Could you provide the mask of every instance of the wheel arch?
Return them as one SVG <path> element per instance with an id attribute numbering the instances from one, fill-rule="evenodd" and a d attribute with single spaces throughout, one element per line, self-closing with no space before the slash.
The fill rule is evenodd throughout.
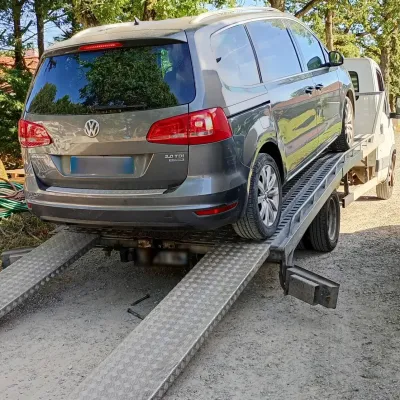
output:
<path id="1" fill-rule="evenodd" d="M 277 165 L 279 169 L 280 174 L 282 183 L 285 181 L 286 177 L 286 169 L 283 162 L 282 156 L 280 150 L 278 146 L 275 142 L 271 141 L 268 141 L 262 146 L 258 154 L 268 154 L 273 158 Z"/>

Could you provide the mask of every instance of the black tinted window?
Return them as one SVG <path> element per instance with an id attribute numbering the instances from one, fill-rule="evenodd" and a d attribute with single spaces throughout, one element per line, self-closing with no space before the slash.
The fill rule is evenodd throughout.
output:
<path id="1" fill-rule="evenodd" d="M 41 114 L 85 114 L 103 111 L 109 109 L 143 110 L 170 107 L 191 102 L 195 95 L 195 88 L 190 55 L 187 44 L 169 44 L 171 45 L 139 47 L 97 51 L 93 51 L 49 57 L 45 59 L 40 68 L 27 103 L 27 112 Z"/>
<path id="2" fill-rule="evenodd" d="M 313 34 L 300 24 L 289 19 L 288 24 L 293 34 L 303 56 L 304 61 L 306 66 L 308 70 L 312 70 L 317 69 L 322 67 L 325 63 L 324 55 L 321 49 L 319 42 L 313 35 Z"/>
<path id="3" fill-rule="evenodd" d="M 377 78 L 378 83 L 379 91 L 385 91 L 385 86 L 383 80 L 383 78 L 381 74 L 378 70 L 376 70 Z"/>
<path id="4" fill-rule="evenodd" d="M 278 20 L 266 20 L 264 21 L 258 21 L 247 24 L 249 32 L 255 47 L 262 75 L 263 81 L 269 81 L 296 74 L 301 72 L 300 64 L 293 45 L 287 30 L 282 21 Z"/>
<path id="5" fill-rule="evenodd" d="M 357 72 L 353 71 L 349 71 L 349 75 L 350 75 L 355 92 L 359 92 L 359 78 Z"/>
<path id="6" fill-rule="evenodd" d="M 212 46 L 218 65 L 218 71 L 224 83 L 230 86 L 250 86 L 260 83 L 258 71 L 253 51 L 246 32 L 244 26 L 240 25 L 225 30 L 212 36 Z"/>

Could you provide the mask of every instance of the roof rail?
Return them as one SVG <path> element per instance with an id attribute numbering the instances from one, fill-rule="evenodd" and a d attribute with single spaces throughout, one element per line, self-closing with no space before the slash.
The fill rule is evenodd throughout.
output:
<path id="1" fill-rule="evenodd" d="M 201 14 L 194 18 L 192 22 L 195 23 L 201 22 L 203 20 L 215 16 L 227 14 L 232 14 L 249 13 L 268 12 L 275 11 L 273 12 L 278 12 L 280 11 L 276 9 L 271 7 L 235 7 L 231 8 L 227 8 L 206 12 Z"/>

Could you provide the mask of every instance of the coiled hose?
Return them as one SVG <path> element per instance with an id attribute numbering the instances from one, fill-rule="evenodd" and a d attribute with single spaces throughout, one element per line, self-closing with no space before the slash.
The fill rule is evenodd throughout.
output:
<path id="1" fill-rule="evenodd" d="M 23 189 L 23 185 L 15 182 L 12 182 L 2 178 L 0 178 L 0 219 L 8 217 L 15 213 L 21 212 L 28 211 L 28 208 L 25 202 L 25 198 Z"/>

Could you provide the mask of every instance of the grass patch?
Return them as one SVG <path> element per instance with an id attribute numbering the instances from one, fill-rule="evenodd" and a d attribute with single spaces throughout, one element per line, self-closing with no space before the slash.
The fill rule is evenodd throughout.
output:
<path id="1" fill-rule="evenodd" d="M 4 251 L 22 247 L 31 247 L 39 245 L 50 237 L 50 233 L 55 229 L 55 225 L 43 222 L 39 219 L 30 213 L 21 213 L 17 214 L 13 214 L 10 218 L 0 220 L 0 254 Z M 0 261 L 0 271 L 1 269 L 1 259 Z"/>

